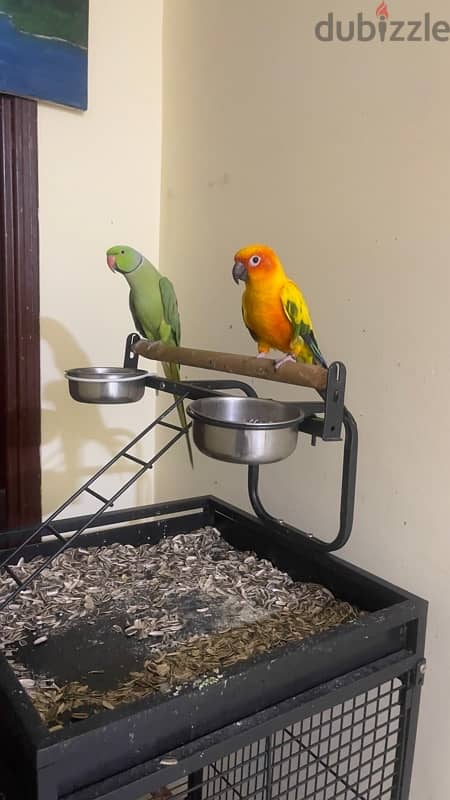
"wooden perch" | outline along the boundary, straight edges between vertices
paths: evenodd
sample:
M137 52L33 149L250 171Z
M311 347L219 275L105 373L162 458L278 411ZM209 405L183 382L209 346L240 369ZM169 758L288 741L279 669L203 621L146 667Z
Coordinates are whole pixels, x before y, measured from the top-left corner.
M316 389L320 392L326 390L327 380L327 370L320 366L301 363L286 363L277 371L274 366L274 360L268 358L260 359L256 357L181 347L166 346L160 342L152 342L148 340L142 339L133 345L134 352L149 359L162 362L174 362L184 366L188 366L262 379Z

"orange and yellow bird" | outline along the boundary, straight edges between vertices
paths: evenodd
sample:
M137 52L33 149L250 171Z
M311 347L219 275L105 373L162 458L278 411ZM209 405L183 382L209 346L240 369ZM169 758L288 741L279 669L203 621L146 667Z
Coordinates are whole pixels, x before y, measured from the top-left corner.
M298 286L287 277L281 262L274 250L265 245L255 244L242 248L235 254L232 274L235 282L245 281L245 288L242 298L242 313L244 322L258 348L258 357L264 357L272 348L287 354L274 363L277 369L288 361L302 361L306 363L317 363L327 368L326 362L318 346L307 304Z

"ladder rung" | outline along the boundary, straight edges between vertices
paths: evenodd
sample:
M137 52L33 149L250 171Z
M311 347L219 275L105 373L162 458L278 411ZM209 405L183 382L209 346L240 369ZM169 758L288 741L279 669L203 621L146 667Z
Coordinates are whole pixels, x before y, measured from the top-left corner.
M47 524L44 529L44 531L47 530L54 536L58 539L63 542L67 541L66 540L64 536L58 532L54 526L50 524Z
M163 427L180 432L186 430L185 428L171 423L168 423L164 421L160 421L159 424Z
M124 453L123 456L124 457L142 466L148 467L146 466L148 466L147 462L141 459L130 454Z
M3 568L10 576L15 581L18 586L22 586L22 582L16 575L13 570L9 566L5 565Z
M85 491L103 503L109 503L109 500L101 495L90 488L86 487L84 491Z

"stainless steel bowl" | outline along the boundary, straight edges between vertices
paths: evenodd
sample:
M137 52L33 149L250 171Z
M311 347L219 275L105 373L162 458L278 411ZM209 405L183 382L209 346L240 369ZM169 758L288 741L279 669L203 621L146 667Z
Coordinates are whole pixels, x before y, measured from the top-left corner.
M114 404L135 402L141 399L145 390L145 383L148 372L144 370L118 367L113 368L103 367L74 368L65 372L65 376L68 380L70 396L77 402L99 404Z
M193 437L196 445L202 453L216 459L228 462L244 464L255 464L272 463L282 460L291 455L297 444L299 422L305 417L300 410L283 402L253 398L223 397L211 397L194 401L187 407L187 412L193 420Z

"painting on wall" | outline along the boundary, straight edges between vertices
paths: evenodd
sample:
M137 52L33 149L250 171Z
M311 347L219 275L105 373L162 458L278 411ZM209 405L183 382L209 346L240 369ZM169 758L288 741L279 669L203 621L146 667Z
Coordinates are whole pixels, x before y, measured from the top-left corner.
M0 0L0 92L41 100L85 110L87 105L88 22L89 0Z

